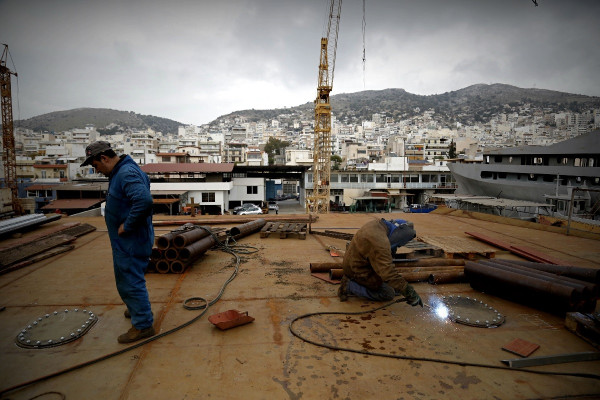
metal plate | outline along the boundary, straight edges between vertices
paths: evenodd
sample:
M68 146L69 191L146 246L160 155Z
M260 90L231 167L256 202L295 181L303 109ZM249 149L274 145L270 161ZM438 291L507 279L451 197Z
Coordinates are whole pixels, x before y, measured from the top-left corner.
M35 320L22 329L15 339L18 346L26 348L42 348L58 346L75 340L87 333L92 326L97 322L98 318L92 311L75 309L71 310L66 309L63 311L55 311L51 314L47 314Z
M442 301L448 310L448 317L451 321L470 326L488 328L494 328L502 325L505 321L505 317L494 308L474 298L457 296L443 296Z

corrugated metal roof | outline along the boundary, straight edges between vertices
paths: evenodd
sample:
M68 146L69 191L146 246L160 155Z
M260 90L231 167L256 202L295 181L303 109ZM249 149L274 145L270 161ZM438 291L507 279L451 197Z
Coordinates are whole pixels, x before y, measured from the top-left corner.
M234 163L154 163L141 166L141 169L148 174L155 173L188 173L192 172L205 173L229 173L233 171Z
M103 202L106 199L59 199L51 202L47 205L42 207L41 209L49 210L56 209L85 209L90 208Z

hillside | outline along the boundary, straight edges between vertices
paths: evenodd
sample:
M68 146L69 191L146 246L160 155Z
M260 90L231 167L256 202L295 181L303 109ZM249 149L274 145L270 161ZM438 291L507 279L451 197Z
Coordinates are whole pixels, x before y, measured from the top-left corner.
M147 115L143 115L132 112L101 108L81 108L77 109L54 112L30 118L26 120L15 121L14 125L17 127L22 127L36 131L51 131L58 132L78 128L83 128L87 125L91 124L95 126L98 131L104 134L111 134L128 129L143 129L150 128L158 132L167 133L177 133L178 128L182 123L168 119Z
M600 108L600 98L542 89L526 89L504 84L477 84L455 91L426 96L409 93L402 89L390 89L337 94L331 97L333 114L339 120L346 123L359 123L364 120L371 120L373 113L379 113L398 121L417 116L430 109L435 110L435 119L448 126L453 125L458 122L464 125L486 122L496 113L522 112L521 108L527 103L532 109L544 109L554 112L570 111L581 112L594 108ZM130 112L99 108L81 108L50 113L15 122L15 126L27 128L37 131L51 131L58 132L76 128L83 128L92 123L101 134L111 134L128 129L141 129L150 128L164 134L177 132L182 123L164 118ZM254 109L235 111L215 119L210 125L214 125L225 119L243 117L248 121L270 120L278 118L298 119L309 121L314 120L314 106L312 101L298 106L280 109L258 110Z
M556 112L567 111L580 112L600 107L600 98L542 89L526 89L504 84L477 84L455 91L426 96L409 93L402 89L390 89L337 94L330 97L333 113L339 121L353 123L371 119L373 113L380 113L397 121L420 115L426 110L433 109L438 117L448 124L459 122L465 125L471 125L477 122L487 122L493 114L514 111L527 103L533 108L545 108ZM222 116L215 121L236 116L243 116L250 121L273 118L279 115L294 115L310 121L313 117L314 103L310 102L296 107L271 110L248 110L238 111Z

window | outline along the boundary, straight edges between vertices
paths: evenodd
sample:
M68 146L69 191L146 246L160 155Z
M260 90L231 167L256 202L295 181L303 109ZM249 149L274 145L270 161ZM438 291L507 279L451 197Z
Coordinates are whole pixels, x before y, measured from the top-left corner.
M364 174L363 176L362 174L361 181L364 182L371 182L371 184L374 180L374 176L371 174Z
M203 192L202 195L202 202L215 202L215 192Z
M247 186L247 194L258 194L258 186Z
M349 178L348 174L341 174L341 182L345 183L349 182Z
M338 182L338 175L336 174L330 174L330 182Z
M381 183L386 183L387 181L386 174L377 174L376 177L376 182Z
M358 175L356 174L350 174L350 182L358 182Z

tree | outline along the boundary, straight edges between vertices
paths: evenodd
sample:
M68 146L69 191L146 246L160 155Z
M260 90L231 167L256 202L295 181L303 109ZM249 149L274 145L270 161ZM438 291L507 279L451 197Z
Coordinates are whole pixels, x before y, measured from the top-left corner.
M330 158L331 162L333 163L332 170L339 170L340 163L343 161L341 157L338 155L332 155Z
M270 137L265 146L264 150L268 156L269 165L274 165L275 161L275 156L282 153L280 152L286 148L286 147L290 145L290 142L284 141L271 137Z
M448 153L448 157L449 159L453 159L456 158L457 155L456 150L456 145L454 142L454 140L452 140L449 146Z

